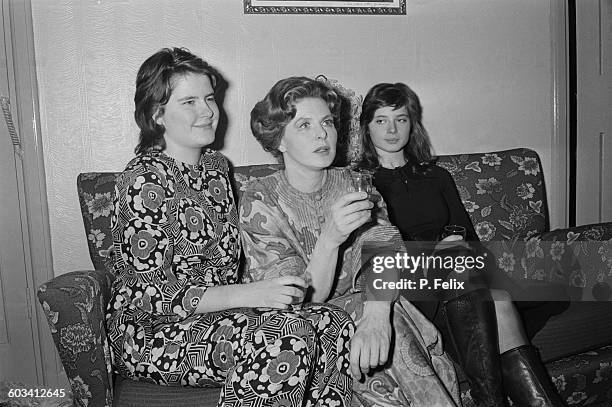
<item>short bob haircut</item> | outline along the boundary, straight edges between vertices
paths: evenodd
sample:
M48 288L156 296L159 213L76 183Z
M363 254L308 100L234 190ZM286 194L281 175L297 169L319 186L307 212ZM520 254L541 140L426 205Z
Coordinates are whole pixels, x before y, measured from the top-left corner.
M270 90L264 98L255 105L251 112L250 122L252 133L262 146L265 151L269 152L282 163L282 154L278 149L286 127L296 114L296 103L306 98L320 98L325 101L334 119L334 123L338 129L341 100L337 93L325 83L306 77L291 77L278 81Z
M166 147L163 135L165 131L164 126L156 123L155 119L158 114L163 113L164 106L168 101L172 93L175 84L174 79L178 76L192 73L206 75L209 79L212 87L216 92L222 79L219 73L207 63L200 58L184 48L164 48L149 57L141 66L138 72L136 82L136 89L134 98L135 108L134 114L135 120L140 130L139 142L135 149L135 154L142 154L155 149L163 151Z
M415 170L421 165L434 163L435 159L432 155L432 148L428 134L422 123L422 106L416 93L406 85L402 83L380 83L371 88L368 92L364 100L360 117L360 127L363 143L363 156L360 163L361 168L375 169L380 166L377 152L370 136L368 124L373 120L376 110L383 107L392 107L397 110L406 107L411 125L409 141L403 150L405 157Z

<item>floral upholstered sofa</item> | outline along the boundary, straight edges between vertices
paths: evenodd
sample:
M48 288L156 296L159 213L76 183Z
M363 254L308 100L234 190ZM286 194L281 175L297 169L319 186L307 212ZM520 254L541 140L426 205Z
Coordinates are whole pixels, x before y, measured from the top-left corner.
M500 270L521 281L558 281L573 289L572 301L565 311L551 318L535 336L533 342L539 349L553 380L564 400L571 406L612 406L612 302L591 300L609 300L612 283L612 223L583 226L569 229L549 231L543 178L538 155L527 148L496 152L441 156L438 163L453 175L462 199L482 240L495 243L491 248L500 260ZM95 270L73 272L57 276L39 288L38 297L47 316L55 343L72 388L76 405L83 406L210 406L216 405L219 389L173 388L120 379L114 375L105 328L104 313L109 300L112 275L109 265L109 252L112 246L110 227L116 173L84 173L78 177L78 191L90 255ZM250 178L266 175L275 169L275 165L255 165L234 168L235 190L239 196L243 185ZM462 395L465 406L472 406L467 383L462 381ZM573 262L562 261L563 254L572 253Z

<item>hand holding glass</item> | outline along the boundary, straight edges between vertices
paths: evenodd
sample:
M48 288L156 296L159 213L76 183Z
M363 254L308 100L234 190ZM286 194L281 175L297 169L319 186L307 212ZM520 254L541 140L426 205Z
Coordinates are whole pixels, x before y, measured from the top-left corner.
M357 192L366 192L369 196L372 191L372 175L365 172L355 171L351 173L353 184L353 186Z

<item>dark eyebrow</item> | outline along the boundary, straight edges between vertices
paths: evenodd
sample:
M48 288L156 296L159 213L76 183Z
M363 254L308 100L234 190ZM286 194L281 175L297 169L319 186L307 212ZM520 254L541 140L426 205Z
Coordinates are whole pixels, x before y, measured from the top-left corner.
M193 95L190 95L177 99L178 102L180 102L192 99L196 99L198 97ZM210 93L205 95L204 98L205 99L211 96L214 96L214 92L210 92Z
M374 118L387 118L391 116L389 115L387 115L381 114L379 115L375 115ZM402 113L393 117L402 117L402 116L410 118L408 117L410 116L406 113Z

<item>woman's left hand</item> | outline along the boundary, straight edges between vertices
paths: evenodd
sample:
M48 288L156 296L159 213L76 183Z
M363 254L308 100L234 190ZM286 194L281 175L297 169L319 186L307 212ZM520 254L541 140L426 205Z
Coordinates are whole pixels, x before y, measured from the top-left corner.
M359 380L362 373L366 374L372 369L385 364L387 362L389 355L392 330L390 319L390 309L391 303L383 301L370 301L365 303L364 308L363 315L357 326L356 331L351 340L350 359L351 374L355 379Z

